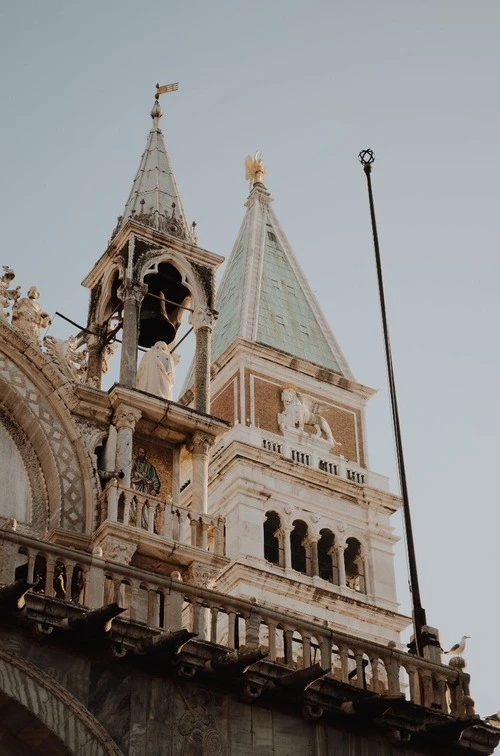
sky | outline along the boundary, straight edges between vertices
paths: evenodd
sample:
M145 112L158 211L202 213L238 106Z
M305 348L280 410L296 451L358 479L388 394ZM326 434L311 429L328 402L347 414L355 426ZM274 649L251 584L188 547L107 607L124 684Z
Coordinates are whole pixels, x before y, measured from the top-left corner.
M188 220L196 220L200 246L228 257L243 218L248 186L244 180L244 155L262 150L275 211L358 381L379 390L366 411L371 469L391 476L393 490L398 490L365 178L356 158L361 148L374 148L376 159L372 174L422 600L429 624L439 628L444 648L470 634L466 657L477 711L484 716L500 709L500 697L491 655L498 642L497 621L498 536L500 523L497 478L500 433L498 325L500 321L498 242L498 188L496 158L500 121L498 92L500 6L496 0L377 0L253 0L172 1L90 0L85 1L25 0L0 6L0 80L3 106L0 127L0 207L2 211L2 264L11 265L23 290L34 284L41 289L40 303L51 313L60 312L81 324L86 321L87 292L79 283L102 254L127 197L148 134L155 83L179 82L179 92L162 97L162 124ZM410 612L404 546L398 545L396 567L402 611ZM51 335L69 335L63 320L55 318Z

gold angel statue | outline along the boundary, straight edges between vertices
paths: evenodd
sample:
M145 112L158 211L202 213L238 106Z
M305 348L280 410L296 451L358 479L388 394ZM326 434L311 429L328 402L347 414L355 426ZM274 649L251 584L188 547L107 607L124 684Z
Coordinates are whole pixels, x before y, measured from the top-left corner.
M266 170L263 165L262 157L260 151L256 151L253 158L249 155L246 156L245 161L245 176L246 180L252 181L252 184L263 183L263 178L266 173Z

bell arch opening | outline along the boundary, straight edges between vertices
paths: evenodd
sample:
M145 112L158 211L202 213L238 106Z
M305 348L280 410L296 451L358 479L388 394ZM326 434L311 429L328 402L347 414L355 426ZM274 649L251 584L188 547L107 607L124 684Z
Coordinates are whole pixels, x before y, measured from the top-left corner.
M144 282L148 288L141 306L140 317L139 346L149 348L159 341L170 344L174 341L184 314L191 300L191 293L184 283L181 272L170 262L162 262L155 266L155 270L145 273Z

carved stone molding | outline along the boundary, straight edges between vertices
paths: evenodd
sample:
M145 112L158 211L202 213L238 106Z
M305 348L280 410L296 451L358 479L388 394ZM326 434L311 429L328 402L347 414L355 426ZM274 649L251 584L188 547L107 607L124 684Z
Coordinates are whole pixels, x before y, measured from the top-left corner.
M118 430L122 428L128 428L134 431L137 423L142 415L141 411L123 404L119 404L115 410L113 418L113 423Z
M215 581L219 574L220 570L205 565L193 562L183 574L183 582L205 588L213 588Z
M137 544L130 543L111 536L106 536L100 543L104 557L111 561L126 565L129 565L137 549Z

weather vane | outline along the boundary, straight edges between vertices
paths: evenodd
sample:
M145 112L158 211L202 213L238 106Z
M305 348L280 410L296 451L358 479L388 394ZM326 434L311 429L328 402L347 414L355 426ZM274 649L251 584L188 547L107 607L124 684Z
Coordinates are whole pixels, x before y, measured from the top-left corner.
M176 91L178 90L178 82L165 85L159 85L159 83L156 84L156 91L155 98L158 102L160 95L166 93Z

